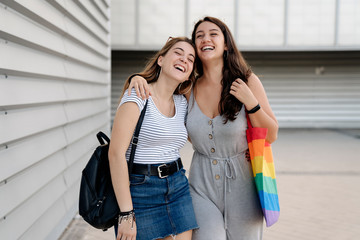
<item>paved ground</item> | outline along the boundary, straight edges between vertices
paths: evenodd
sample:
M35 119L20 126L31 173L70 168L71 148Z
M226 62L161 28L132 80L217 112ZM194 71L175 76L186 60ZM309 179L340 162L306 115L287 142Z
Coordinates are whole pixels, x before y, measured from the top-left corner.
M281 213L279 222L269 228L264 228L264 240L310 240L314 239L339 240L351 240L360 239L360 129L356 130L280 130L278 141L272 145L277 173L277 181L280 201ZM63 234L60 240L101 240L114 239L113 228L105 232L91 228L77 215ZM185 167L189 167L191 159L192 150L189 143L182 152L182 157L185 162Z

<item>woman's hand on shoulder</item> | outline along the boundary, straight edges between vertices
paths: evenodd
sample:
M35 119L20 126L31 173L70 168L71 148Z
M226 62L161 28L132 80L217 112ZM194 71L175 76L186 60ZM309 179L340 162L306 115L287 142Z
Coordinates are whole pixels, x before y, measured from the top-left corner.
M266 139L270 144L275 141L277 137L278 129L278 123L269 103L265 90L259 78L253 73L252 73L248 79L248 82L246 83L239 78L234 81L230 89L230 93L234 96L241 102L245 105L246 109L249 110L260 104L261 109L254 114L249 114L251 122L254 127L259 127L268 128L268 133Z
M146 79L138 75L135 75L131 80L128 90L128 94L130 97L131 93L131 89L134 88L138 97L143 99L148 99L151 94L148 82L147 83Z
M247 109L250 109L254 107L258 104L258 102L252 91L249 87L242 79L238 78L232 83L232 84L230 88L230 94L231 94L244 104Z
M272 112L266 93L264 88L259 78L253 73L252 73L248 79L248 84L247 84L250 90L253 94L257 102L254 106L247 108L247 109L251 109L251 108L256 106L257 103L260 104L267 114L275 120L276 119Z
M261 109L257 115L252 113L250 118L253 126L256 126L268 128L268 133L266 139L269 143L274 142L277 138L278 130L279 128L277 120L273 112L269 102L264 88L259 78L253 73L248 79L248 85L250 89L256 98L261 107ZM252 108L247 108L250 109Z

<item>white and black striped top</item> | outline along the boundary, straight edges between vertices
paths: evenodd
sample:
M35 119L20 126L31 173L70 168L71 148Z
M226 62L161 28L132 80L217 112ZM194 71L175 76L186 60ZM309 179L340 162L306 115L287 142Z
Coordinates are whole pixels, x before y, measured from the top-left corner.
M147 164L155 164L171 162L177 160L180 156L179 150L184 146L187 140L187 131L185 126L185 122L187 114L187 99L182 95L173 95L175 106L175 115L169 118L163 115L157 108L153 100L150 96L143 122L140 131L138 143L135 154L134 163ZM130 96L128 96L127 91L121 99L120 105L127 102L135 102L141 111L147 101L136 96L136 92L133 88ZM130 145L126 153L126 159L129 160L130 156Z

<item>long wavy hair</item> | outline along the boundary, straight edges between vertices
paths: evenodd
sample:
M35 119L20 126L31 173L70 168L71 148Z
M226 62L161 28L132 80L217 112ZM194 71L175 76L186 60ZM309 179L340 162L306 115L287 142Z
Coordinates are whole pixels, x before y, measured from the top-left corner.
M191 45L194 49L196 51L195 45L189 38L185 37L179 37L173 38L171 36L161 50L156 53L147 63L144 70L137 74L145 78L148 83L152 83L157 81L160 74L161 68L157 63L159 56L165 56L168 52L176 43L181 42L185 42ZM194 74L195 64L193 70L191 73L188 80L184 82L179 84L177 88L175 89L174 94L183 94L189 91L195 80L195 76ZM131 76L129 76L124 85L123 90L121 97L128 88L131 80Z
M235 120L237 115L241 109L243 105L239 100L229 93L231 85L236 78L241 78L246 84L248 81L248 79L252 72L250 68L240 52L237 48L233 37L227 25L220 20L216 18L208 16L198 21L195 25L192 34L192 40L195 45L195 39L196 31L200 24L207 21L212 23L218 26L222 32L224 36L225 44L227 48L223 55L223 61L224 63L222 73L223 78L221 79L222 87L221 98L219 104L219 112L224 118L224 124L229 120L231 121ZM197 54L195 62L195 69L197 76L194 84L196 84L197 79L203 75L203 68L202 63Z

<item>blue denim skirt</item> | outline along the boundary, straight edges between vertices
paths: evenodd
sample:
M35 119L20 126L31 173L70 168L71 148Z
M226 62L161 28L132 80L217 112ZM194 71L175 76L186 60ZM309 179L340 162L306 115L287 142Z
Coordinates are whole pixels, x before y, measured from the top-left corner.
M180 169L180 170L165 178L160 178L157 176L130 174L130 189L136 218L137 234L136 240L150 240L162 238L172 235L177 235L186 231L198 228L196 220L189 188L188 180L185 174L185 169Z

